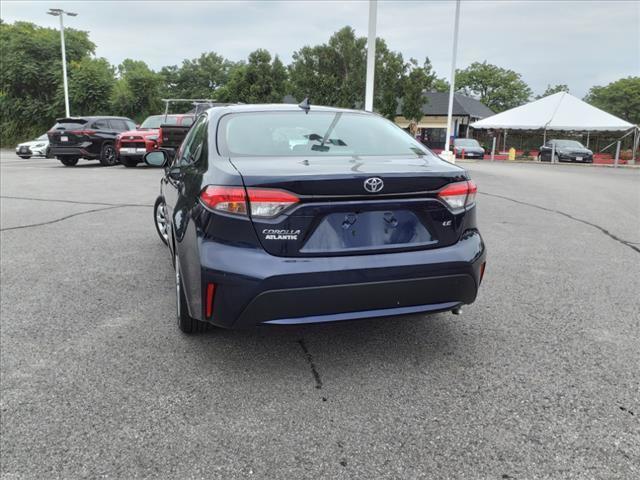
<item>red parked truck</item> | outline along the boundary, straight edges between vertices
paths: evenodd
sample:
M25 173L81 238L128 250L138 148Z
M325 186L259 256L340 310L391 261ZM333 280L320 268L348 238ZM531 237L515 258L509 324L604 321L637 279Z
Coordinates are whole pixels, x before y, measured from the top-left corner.
M189 127L194 121L195 115L192 113L183 114L153 115L149 117L135 130L122 132L116 139L116 150L121 163L126 167L134 167L143 161L143 157L145 153L161 148L162 140L159 135L160 126L171 125L185 127Z
M142 161L145 153L162 148L171 156L180 145L197 116L208 108L221 104L212 99L161 99L165 104L165 114L149 116L135 131L124 132L116 139L116 148L120 162L126 167L134 167ZM192 105L192 110L183 114L169 114L170 106L177 104L188 104Z

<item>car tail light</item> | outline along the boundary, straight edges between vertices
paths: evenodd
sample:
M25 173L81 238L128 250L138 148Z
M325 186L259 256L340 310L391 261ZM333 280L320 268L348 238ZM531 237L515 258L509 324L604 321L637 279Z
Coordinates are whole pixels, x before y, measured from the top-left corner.
M463 182L457 182L448 185L438 193L438 197L444 201L450 208L455 209L463 208L470 205L474 202L477 191L477 187L473 181L465 181Z
M257 217L272 217L276 216L299 201L298 197L286 191L271 189L265 189L249 188L247 189L251 211L251 215Z
M282 190L274 189L249 188L246 190L241 187L208 186L201 192L201 200L208 207L214 210L235 214L246 215L250 210L251 216L255 217L268 218L276 216L299 201L299 198L293 194Z
M213 306L216 287L215 283L208 283L206 293L206 305L205 309L206 317L210 318L213 312Z
M201 201L208 207L214 210L235 214L247 215L247 209L246 194L243 187L233 187L207 186L202 192L200 196Z

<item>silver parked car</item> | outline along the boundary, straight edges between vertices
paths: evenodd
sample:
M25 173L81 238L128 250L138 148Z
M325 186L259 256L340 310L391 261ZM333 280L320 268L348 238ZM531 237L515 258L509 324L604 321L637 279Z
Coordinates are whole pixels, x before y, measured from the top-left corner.
M46 133L36 139L32 141L22 143L16 146L16 152L17 155L24 159L28 159L33 156L44 157L49 158L49 140Z

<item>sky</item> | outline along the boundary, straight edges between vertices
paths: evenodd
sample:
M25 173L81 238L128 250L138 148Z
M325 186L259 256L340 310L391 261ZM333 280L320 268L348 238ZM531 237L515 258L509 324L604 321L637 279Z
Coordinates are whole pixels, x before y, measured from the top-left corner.
M354 27L358 35L367 36L369 1L315 1L311 0L215 1L17 1L3 0L0 5L0 16L5 22L28 21L42 26L57 27L59 20L45 13L50 8L59 8L78 13L78 17L65 17L65 25L89 32L91 40L97 45L96 54L116 65L126 58L143 60L156 70L166 65L178 65L186 58L195 58L205 51L214 51L234 61L245 59L250 52L264 47L288 64L294 51L305 45L325 43L332 33L347 25ZM475 61L485 61L517 71L536 94L542 93L548 84L567 84L574 95L582 98L593 85L604 85L623 77L640 75L640 0L615 1L505 0L463 0L461 6L460 29L457 66L462 69ZM455 4L454 0L436 1L378 1L377 35L385 39L390 49L401 52L405 58L430 58L438 75L450 79Z

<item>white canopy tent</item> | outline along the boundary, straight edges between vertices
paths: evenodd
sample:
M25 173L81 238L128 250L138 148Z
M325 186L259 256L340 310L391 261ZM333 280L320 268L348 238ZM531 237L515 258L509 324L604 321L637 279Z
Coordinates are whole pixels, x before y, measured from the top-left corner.
M560 92L529 103L486 118L471 124L471 128L480 129L539 130L537 129L554 130L597 131L624 131L634 128L634 125L595 107L565 92Z
M635 134L634 143L634 161L638 140L638 127L630 123L593 106L565 92L559 92L529 103L497 114L472 123L470 126L475 129L516 130L544 130L546 139L546 130L579 131L588 132L599 131L625 131L633 129Z

